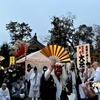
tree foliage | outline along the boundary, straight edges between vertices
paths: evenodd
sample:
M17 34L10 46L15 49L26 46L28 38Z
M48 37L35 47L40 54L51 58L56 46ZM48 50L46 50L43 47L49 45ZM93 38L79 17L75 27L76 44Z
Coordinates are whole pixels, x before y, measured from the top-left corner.
M9 44L5 43L3 43L0 48L0 52L1 56L3 56L5 58L1 63L2 65L6 65L5 64L8 66L9 66L9 54L10 48Z
M63 17L57 17L53 16L53 18L51 22L51 23L53 26L54 27L50 30L49 31L51 34L50 40L48 44L55 44L60 45L66 48L70 47L69 46L70 44L72 48L75 49L73 44L72 43L73 39L72 41L73 36L73 32L75 31L74 25L73 27L73 23L74 15L72 18L72 15L68 14L71 15L67 17L61 16Z
M95 45L96 49L99 49L100 51L100 25L94 25L93 29L94 27L95 38L95 42L96 40Z
M88 43L92 44L94 35L92 26L88 26L84 24L82 25L80 25L76 31L75 33L76 37L75 36L73 37L78 39L77 42L79 39L79 44L80 42L84 43ZM78 44L77 43L77 45L78 45Z
M27 24L23 22L24 23L12 22L12 21L8 24L6 24L6 30L9 30L11 39L11 43L14 44L19 38L19 40L26 39L26 40L30 38L31 38L31 34L32 30L30 27L31 26L27 26L29 25Z
M74 52L72 53L76 52L76 46L83 43L92 43L94 35L93 30L94 29L90 26L84 25L86 24L81 25L77 28L74 28L73 22L74 22L75 17L73 17L74 15L69 14L68 17L64 17L64 16L61 17L57 17L53 16L51 23L53 25L53 29L52 27L50 31L49 29L49 33L51 33L51 36L49 41L48 44L55 44L63 46L64 48L68 48L68 49L71 53Z

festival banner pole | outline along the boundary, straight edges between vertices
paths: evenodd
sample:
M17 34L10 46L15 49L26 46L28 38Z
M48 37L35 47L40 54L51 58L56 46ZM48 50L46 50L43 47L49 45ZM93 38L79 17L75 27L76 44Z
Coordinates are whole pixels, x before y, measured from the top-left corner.
M27 52L26 47L26 41L24 41L25 53L24 51L25 63L25 74L27 70L26 60L27 58L26 55Z

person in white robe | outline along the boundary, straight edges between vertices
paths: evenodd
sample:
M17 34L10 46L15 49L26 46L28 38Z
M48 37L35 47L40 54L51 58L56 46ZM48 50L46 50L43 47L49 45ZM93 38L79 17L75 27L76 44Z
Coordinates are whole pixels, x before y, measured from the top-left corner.
M92 82L94 83L95 82L100 82L100 64L98 62L94 62L93 65L94 71L95 69L94 77ZM98 100L100 100L100 92L98 92ZM95 90L95 92L96 92L96 91Z
M71 72L72 86L72 93L76 95L74 96L76 96L74 100L80 100L79 87L79 86L82 82L79 76L78 69L76 67L74 62L71 63L71 68L70 72Z
M89 100L100 100L100 92L98 92L99 87L98 90L96 87L96 89L92 87L92 88L91 90L90 83L92 82L92 83L96 82L100 82L100 66L98 62L94 62L92 65L95 71L94 73L93 80L94 81L90 81L84 83L84 85L82 87L85 93L86 95L87 93L88 99Z
M73 92L76 96L75 100L78 100L77 96L76 83L76 75L74 71L71 71L72 79L72 94Z
M84 69L83 68L79 68L79 75L82 82L83 83L79 84L79 88L80 98L83 100L87 99L86 98L86 93L85 95L84 91L82 87L85 81L85 76Z
M32 100L34 100L34 99L37 100L38 100L40 93L39 95L40 89L40 75L37 71L37 68L35 66L34 71L31 75L30 78L30 84L29 97L32 98Z
M84 74L85 72L85 81L92 81L94 76L94 72L95 72L93 68L94 67L92 67L90 62L87 62L86 64L86 68Z
M7 89L7 84L5 83L3 83L1 88L0 89L0 100L10 100L10 95L8 87Z
M25 80L26 84L27 94L29 94L30 84L30 77L33 71L33 69L29 63L27 66L27 71L25 73Z

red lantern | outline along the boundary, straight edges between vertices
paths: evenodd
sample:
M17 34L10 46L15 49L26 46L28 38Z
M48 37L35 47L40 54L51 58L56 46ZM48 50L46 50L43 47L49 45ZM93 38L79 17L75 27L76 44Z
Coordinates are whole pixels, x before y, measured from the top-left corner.
M21 45L19 50L15 55L15 57L18 57L24 54L25 52L25 46L23 45Z

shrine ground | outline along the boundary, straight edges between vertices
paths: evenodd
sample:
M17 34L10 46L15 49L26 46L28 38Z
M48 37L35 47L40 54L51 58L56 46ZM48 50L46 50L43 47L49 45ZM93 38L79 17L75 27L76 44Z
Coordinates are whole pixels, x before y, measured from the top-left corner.
M26 97L25 100L32 100L28 97Z

